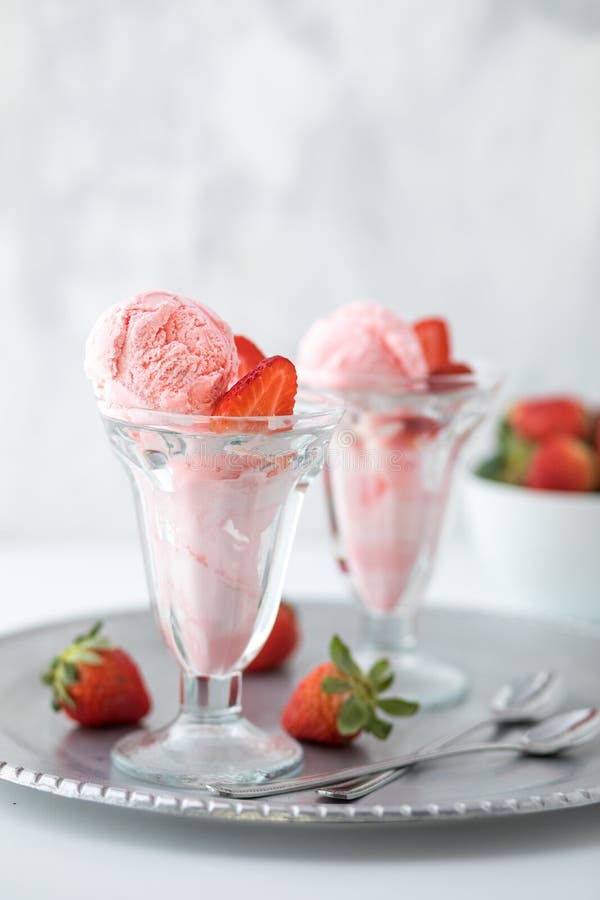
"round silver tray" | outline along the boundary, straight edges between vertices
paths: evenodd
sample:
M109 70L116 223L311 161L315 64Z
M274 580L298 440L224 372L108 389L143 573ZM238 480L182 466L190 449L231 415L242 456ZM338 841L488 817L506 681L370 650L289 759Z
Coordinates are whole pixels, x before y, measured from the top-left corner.
M501 756L459 759L420 768L378 792L351 805L322 803L311 793L279 796L268 802L225 800L199 792L165 789L124 778L110 766L109 748L127 729L85 730L50 710L48 691L40 684L39 675L53 655L83 627L81 619L12 634L0 640L0 779L70 798L150 811L202 818L255 821L343 823L412 822L425 819L460 819L535 812L590 804L600 801L600 756L597 743L581 748L568 756L544 760ZM404 752L484 716L489 696L507 679L544 667L562 671L568 683L567 705L593 704L600 702L600 633L594 629L542 620L430 608L422 612L422 641L436 654L465 668L472 686L468 699L456 708L426 713L398 722L390 739L383 744L365 736L345 749L305 746L305 772L313 773ZM353 644L357 623L353 610L340 604L310 603L300 609L305 641L293 664L282 673L247 676L244 685L244 709L249 718L265 728L276 728L280 713L295 683L311 666L325 659L329 637L336 631ZM126 647L140 663L153 694L154 708L148 726L163 724L176 713L179 673L162 644L149 614L138 612L105 616L106 629L113 641Z

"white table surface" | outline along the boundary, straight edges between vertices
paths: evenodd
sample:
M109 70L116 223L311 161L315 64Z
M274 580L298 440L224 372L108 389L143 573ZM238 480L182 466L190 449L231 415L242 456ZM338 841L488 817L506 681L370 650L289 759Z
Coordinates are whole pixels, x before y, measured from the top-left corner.
M538 893L546 899L570 897L600 898L600 806L491 821L380 827L293 827L192 821L94 805L61 798L0 782L0 900L53 900L74 895L88 900L139 897L146 899L217 896L221 898L359 898L376 892L417 898L526 897ZM144 604L143 574L136 548L68 545L25 546L0 544L4 630L64 617ZM430 593L442 602L482 606L497 603L469 550L455 543L444 551ZM310 597L317 583L320 596L340 594L340 583L325 548L297 547L290 568L287 593L294 597Z

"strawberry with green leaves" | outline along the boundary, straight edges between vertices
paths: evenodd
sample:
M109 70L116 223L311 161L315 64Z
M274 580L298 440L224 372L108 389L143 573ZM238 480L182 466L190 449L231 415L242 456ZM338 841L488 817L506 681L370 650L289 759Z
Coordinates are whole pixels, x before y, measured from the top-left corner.
M96 623L90 631L76 638L71 645L53 659L49 669L42 677L42 681L52 689L53 698L52 705L55 711L63 710L68 716L81 724L89 727L135 723L149 712L151 703L145 683L135 663L125 651L110 644L109 639L100 634L102 623Z
M393 727L392 723L381 717L380 712L390 716L412 716L418 711L418 704L400 698L382 696L393 683L394 677L388 660L381 659L365 674L352 657L349 649L338 636L334 636L330 644L330 662L319 665L300 682L287 704L282 715L282 726L294 737L300 740L336 745L348 743L364 731L381 740L387 738Z

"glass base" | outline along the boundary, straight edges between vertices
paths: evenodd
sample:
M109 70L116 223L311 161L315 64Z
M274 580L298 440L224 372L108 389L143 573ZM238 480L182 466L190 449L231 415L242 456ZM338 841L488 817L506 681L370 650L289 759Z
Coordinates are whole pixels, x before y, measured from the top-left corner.
M468 684L467 676L460 670L450 665L414 651L391 653L369 649L356 654L360 665L367 670L375 661L383 656L389 659L395 678L389 693L410 700L417 701L422 709L429 709L452 705L461 701L465 696Z
M137 731L120 740L114 747L111 754L112 763L125 774L146 781L176 787L187 787L203 789L213 782L241 783L257 783L297 773L302 769L303 752L299 744L284 733L267 734L242 717L219 723L209 723L181 714L173 723L155 732Z

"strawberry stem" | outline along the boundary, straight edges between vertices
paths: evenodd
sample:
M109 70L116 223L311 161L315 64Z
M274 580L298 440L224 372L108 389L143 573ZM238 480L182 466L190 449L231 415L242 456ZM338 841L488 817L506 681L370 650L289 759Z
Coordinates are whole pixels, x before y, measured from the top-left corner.
M53 659L48 669L41 677L42 682L52 688L52 707L56 712L64 706L74 709L75 703L69 692L69 687L77 682L80 676L79 669L80 664L99 665L102 661L102 657L98 651L109 649L111 645L109 639L100 634L102 627L101 621L95 623L87 633L77 636L71 645Z
M392 723L380 718L377 714L377 709L389 716L410 716L415 714L419 708L418 704L398 697L384 697L380 696L393 684L394 676L388 659L379 659L366 675L354 659L349 648L338 635L334 635L330 643L329 651L331 660L339 671L341 677L327 676L323 679L321 687L325 694L347 694L338 714L337 726L341 735L353 735L362 730L366 731L378 739L382 740L388 737L393 727Z

